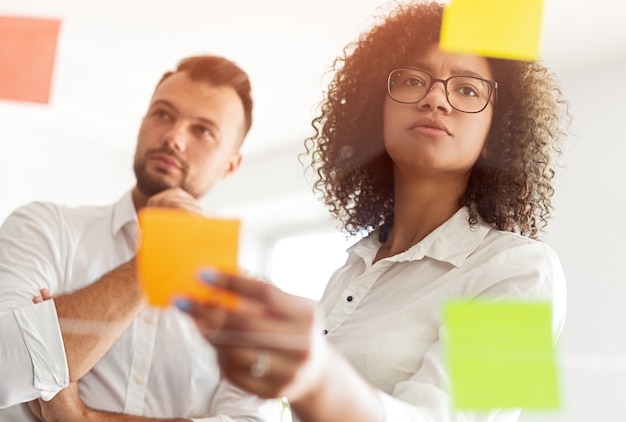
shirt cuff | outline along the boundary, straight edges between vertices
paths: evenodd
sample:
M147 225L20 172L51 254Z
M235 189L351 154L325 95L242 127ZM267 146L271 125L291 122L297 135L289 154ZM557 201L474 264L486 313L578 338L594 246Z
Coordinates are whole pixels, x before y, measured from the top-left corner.
M17 321L33 367L33 386L41 391L41 399L50 400L61 390L69 385L69 370L66 358L65 351L54 300L50 299L36 305L23 307L12 311Z

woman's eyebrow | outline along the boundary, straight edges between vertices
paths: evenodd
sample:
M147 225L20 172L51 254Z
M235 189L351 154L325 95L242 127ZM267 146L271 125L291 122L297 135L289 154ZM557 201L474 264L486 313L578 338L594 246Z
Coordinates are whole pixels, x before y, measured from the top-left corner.
M489 79L476 72L466 68L462 68L452 68L450 74L454 76L465 76L474 77L482 79ZM435 73L434 72L434 68L428 64L420 63L414 63L409 67L413 67L417 69L425 71L431 74Z
M454 75L475 77L483 79L487 79L482 75L474 71L468 69L458 68L456 69L452 69L452 74Z

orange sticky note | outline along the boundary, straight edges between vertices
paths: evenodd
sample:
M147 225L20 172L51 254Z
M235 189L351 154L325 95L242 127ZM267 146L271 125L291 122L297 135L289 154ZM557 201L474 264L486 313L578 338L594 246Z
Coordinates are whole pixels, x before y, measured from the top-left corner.
M466 53L508 59L533 61L539 57L540 36L543 5L543 0L451 0L444 8L440 41L440 48L444 51L456 53Z
M56 51L60 20L4 16L0 16L0 98L5 99L48 104L49 100L52 77Z
M198 277L198 271L203 268L210 268L220 272L237 273L237 257L240 222L235 219L216 219L208 218L182 210L161 208L143 208L138 214L140 230L139 247L137 257L137 266L139 278L150 305L157 306L169 306L174 298L183 296L203 302L219 303L229 309L236 308L237 298L234 294L203 284Z

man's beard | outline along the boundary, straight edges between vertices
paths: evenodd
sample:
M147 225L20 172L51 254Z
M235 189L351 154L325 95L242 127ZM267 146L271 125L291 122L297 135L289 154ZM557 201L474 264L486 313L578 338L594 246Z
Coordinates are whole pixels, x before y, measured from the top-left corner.
M183 161L179 159L175 152L168 149L155 149L147 151L141 158L135 158L133 168L137 183L137 187L141 193L148 197L150 197L170 188L179 187L186 191L185 181L187 172L187 167ZM183 175L183 179L178 183L169 183L165 178L151 177L146 170L148 157L155 153L161 153L170 155L176 157L177 161L182 165L181 171ZM155 171L166 174L165 170L158 169Z

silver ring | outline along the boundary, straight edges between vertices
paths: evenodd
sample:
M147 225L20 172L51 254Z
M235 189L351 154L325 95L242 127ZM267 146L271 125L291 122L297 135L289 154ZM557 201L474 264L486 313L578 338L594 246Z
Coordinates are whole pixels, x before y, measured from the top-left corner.
M270 355L268 351L264 350L259 350L256 355L256 359L254 363L250 366L250 374L255 378L261 378L266 375L269 371L270 365Z

